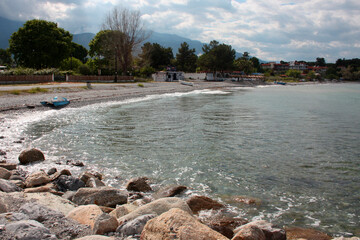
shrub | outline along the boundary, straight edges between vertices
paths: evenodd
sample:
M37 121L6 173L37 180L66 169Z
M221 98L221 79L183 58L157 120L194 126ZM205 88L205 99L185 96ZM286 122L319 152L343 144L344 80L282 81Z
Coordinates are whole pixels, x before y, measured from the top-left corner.
M77 70L81 75L91 75L92 73L92 72L89 66L85 64L83 64L79 66Z
M79 59L72 57L65 59L60 63L60 69L63 70L71 70L78 69L79 66L83 64L82 63Z
M139 88L140 87L144 87L144 86L142 83L138 83Z

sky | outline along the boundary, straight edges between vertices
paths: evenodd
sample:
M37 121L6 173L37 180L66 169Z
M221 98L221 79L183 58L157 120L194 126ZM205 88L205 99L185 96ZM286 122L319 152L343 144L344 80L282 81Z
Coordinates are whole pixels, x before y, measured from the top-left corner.
M36 18L57 22L58 26L73 33L81 33L88 32L97 33L100 29L106 15L115 7L120 7L139 11L147 29L161 33L170 33L207 43L214 40L230 45L238 52L249 52L251 56L255 56L266 61L290 61L295 60L316 61L316 57L323 57L329 63L334 62L340 58L360 58L360 0L354 0L46 0L0 0L0 16L13 20L19 20L24 21Z

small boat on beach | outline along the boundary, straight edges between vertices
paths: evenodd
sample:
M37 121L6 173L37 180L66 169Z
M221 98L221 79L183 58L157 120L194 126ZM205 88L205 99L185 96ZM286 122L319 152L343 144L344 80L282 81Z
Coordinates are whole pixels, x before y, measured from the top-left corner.
M274 81L275 84L284 85L286 85L286 82L284 82Z
M180 80L180 82L179 80L180 84L186 85L189 86L194 86L194 83L193 82L189 82Z
M61 108L67 106L70 102L67 98L63 97L55 97L51 100L49 101L45 101L39 102L44 106L55 108Z

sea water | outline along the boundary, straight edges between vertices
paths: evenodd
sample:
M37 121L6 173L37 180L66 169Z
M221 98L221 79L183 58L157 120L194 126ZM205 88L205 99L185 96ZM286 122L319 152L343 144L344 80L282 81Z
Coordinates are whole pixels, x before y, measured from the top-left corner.
M123 186L127 179L138 176L148 176L156 187L179 183L190 188L189 194L200 194L209 196L224 203L237 196L247 196L259 199L258 204L250 205L232 202L230 208L239 216L251 220L264 219L280 225L308 227L322 230L335 235L360 235L360 84L324 84L319 85L257 87L253 88L235 88L224 91L201 90L185 93L155 95L118 102L96 104L79 108L68 108L23 114L3 119L0 135L8 137L0 141L0 148L9 152L7 158L14 160L24 147L36 147L44 152L47 160L40 168L62 167L54 163L68 160L81 161L89 168L103 173L108 184L118 187ZM71 172L79 173L85 169L72 167ZM11 140L24 139L22 144L13 144ZM35 171L39 164L27 168Z

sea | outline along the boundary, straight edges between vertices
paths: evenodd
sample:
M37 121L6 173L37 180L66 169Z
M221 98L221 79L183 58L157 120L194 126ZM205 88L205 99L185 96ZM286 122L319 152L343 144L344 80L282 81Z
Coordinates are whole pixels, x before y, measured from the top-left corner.
M31 171L53 167L70 169L75 175L87 170L94 170L103 173L106 183L115 187L123 187L126 181L132 177L145 176L149 178L154 189L174 184L188 186L187 195L197 194L208 196L227 205L228 211L249 221L264 219L282 226L296 226L321 230L334 236L360 236L360 84L343 83L339 84L320 84L289 86L278 86L236 87L224 90L197 90L189 92L154 95L114 102L99 103L78 108L67 107L60 110L21 113L2 116L0 127L0 149L7 152L6 158L10 161L16 161L19 154L24 148L35 147L44 152L46 159L44 163L25 167ZM68 160L84 162L85 168L58 164ZM246 204L233 200L244 196L256 200L254 204Z

